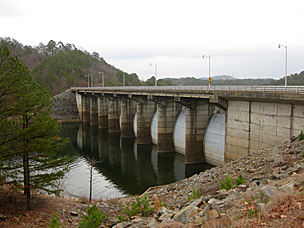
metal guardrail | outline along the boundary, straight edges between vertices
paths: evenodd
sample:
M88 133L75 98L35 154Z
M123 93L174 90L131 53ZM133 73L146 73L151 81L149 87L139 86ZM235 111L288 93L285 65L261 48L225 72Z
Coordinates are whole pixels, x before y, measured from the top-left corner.
M75 91L83 90L90 91L106 91L110 92L114 91L125 92L152 92L171 93L169 92L176 93L211 93L215 91L220 91L225 92L223 91L231 92L235 91L254 92L262 92L285 93L289 93L304 94L304 86L286 86L288 87L282 86L157 86L159 87L151 86L117 86L115 87L72 87L71 89Z

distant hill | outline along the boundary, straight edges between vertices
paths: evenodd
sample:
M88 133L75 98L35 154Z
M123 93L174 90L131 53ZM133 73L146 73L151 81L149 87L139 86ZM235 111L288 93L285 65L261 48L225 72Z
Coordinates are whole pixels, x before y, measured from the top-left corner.
M8 46L13 56L17 56L29 69L34 80L43 86L51 90L52 94L55 95L73 86L87 86L87 79L86 75L93 74L93 86L102 86L102 72L104 72L106 86L118 86L123 84L123 72L108 63L96 52L90 53L84 50L80 50L73 44L58 42L51 40L46 44L41 43L37 46L23 45L16 40L11 38L0 38L0 47ZM285 78L277 80L268 78L264 79L238 79L228 75L220 75L216 76L212 76L212 85L284 85ZM201 78L187 77L182 78L166 78L157 80L157 86L185 86L208 85L208 77ZM132 85L155 86L155 77L153 76L145 81L140 81L136 73L130 74L125 73L126 81L126 85ZM288 85L304 85L304 70L301 73L288 76Z
M226 75L220 75L216 76L212 76L212 80L234 80L237 78L232 77L234 76ZM204 80L208 80L209 77L203 77L201 78L198 79Z
M51 90L53 95L57 94L73 86L87 86L87 79L86 75L91 74L93 75L93 86L102 86L102 72L104 72L106 86L118 85L122 85L123 72L120 70L109 64L96 52L91 53L76 48L75 44L65 44L51 40L46 45L42 43L36 46L23 45L14 39L8 38L0 38L0 47L4 46L8 46L13 56L17 56L29 69L34 80L43 86ZM142 85L136 74L129 74L125 73L126 79L126 85Z

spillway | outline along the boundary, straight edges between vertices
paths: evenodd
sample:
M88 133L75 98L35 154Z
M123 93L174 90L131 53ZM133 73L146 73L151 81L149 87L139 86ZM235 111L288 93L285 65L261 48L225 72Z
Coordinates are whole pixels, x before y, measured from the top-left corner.
M202 146L204 152L205 162L214 165L220 165L224 163L225 139L225 114L214 113L211 118L206 129L204 138L204 142ZM184 107L180 112L177 118L174 127L173 136L174 146L177 153L185 155L185 143L186 139L185 132L186 110ZM159 112L156 110L152 119L151 126L151 135L153 144L158 144L158 139L157 128L158 120L157 116ZM135 136L137 136L137 112L134 117L134 121L133 124Z
M151 126L151 134L152 142L157 145L158 143L158 132L157 134L158 130L158 111L157 108L152 119Z
M225 114L219 114L215 113L211 118L208 125L205 133L204 142L204 147L205 159L207 163L217 166L223 164L224 164L225 141Z
M137 111L134 116L133 123L133 128L135 137L137 137Z
M179 153L185 155L185 144L186 140L185 133L185 126L186 110L184 109L182 109L179 114L176 120L173 133L173 139L175 150Z

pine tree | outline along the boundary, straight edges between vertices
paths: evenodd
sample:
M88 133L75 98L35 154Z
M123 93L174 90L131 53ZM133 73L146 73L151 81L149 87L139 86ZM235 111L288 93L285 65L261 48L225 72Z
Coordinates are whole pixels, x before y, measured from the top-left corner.
M9 56L9 50L6 48L0 50L0 101L1 105L0 112L0 153L2 157L2 162L0 165L0 175L5 176L17 189L22 187L27 199L27 207L30 208L31 196L31 189L38 189L43 190L48 193L58 194L60 190L58 188L58 180L63 177L65 172L68 168L71 158L57 156L57 152L62 149L66 142L57 136L60 130L58 122L50 117L50 109L51 101L50 92L34 82L30 76L27 68L16 58Z

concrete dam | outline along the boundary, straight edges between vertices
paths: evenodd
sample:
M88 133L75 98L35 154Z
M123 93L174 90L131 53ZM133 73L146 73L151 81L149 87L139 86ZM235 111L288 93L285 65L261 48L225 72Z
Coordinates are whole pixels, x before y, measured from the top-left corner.
M299 134L304 128L304 87L282 87L210 86L189 86L175 87L76 87L71 90L76 93L77 106L82 121L87 122L100 128L108 128L109 133L114 132L120 132L122 137L137 137L137 144L147 144L152 143L157 144L157 153L162 153L175 151L185 156L185 164L191 164L205 162L215 165L219 165L267 146L277 144Z

